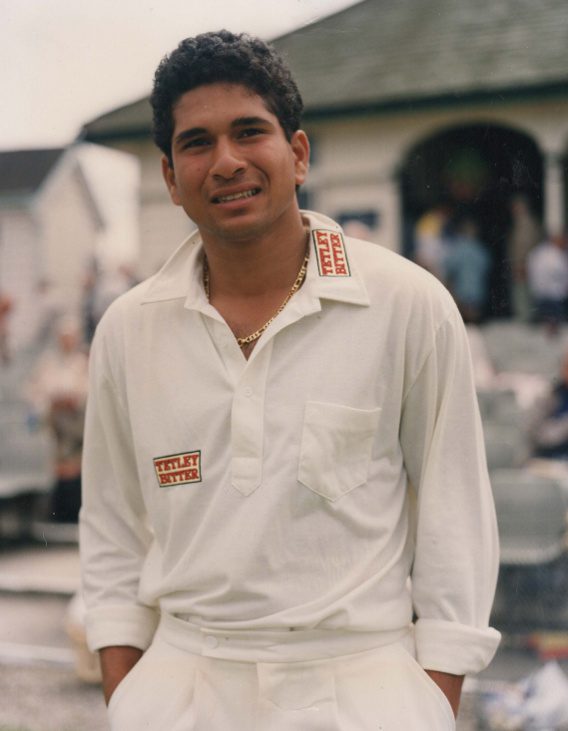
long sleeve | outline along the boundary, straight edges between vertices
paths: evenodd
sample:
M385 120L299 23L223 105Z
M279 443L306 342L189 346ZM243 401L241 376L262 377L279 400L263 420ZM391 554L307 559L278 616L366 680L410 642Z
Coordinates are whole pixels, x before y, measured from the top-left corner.
M405 396L401 426L401 441L407 472L416 493L416 540L412 584L414 608L417 616L416 637L418 659L423 667L458 674L478 672L490 662L499 643L499 632L488 627L498 570L498 540L493 500L487 472L483 438L465 330L457 312L452 312L435 333L434 344L422 363Z
M83 587L87 609L87 635L90 648L95 649L111 645L131 645L144 649L149 645L157 623L157 609L142 604L137 597L142 566L152 539L147 523L138 477L131 432L125 402L111 376L103 335L98 333L91 353L83 462L83 504L80 516L80 539Z

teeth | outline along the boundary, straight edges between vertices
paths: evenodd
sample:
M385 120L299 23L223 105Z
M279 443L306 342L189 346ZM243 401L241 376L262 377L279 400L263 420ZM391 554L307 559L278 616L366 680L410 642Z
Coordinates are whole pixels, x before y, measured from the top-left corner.
M230 195L216 197L218 202L227 202L235 200L249 198L254 196L258 192L254 189Z

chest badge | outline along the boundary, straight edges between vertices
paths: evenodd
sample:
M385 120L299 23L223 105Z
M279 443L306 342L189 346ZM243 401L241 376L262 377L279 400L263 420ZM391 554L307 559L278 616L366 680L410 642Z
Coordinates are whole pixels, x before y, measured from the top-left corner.
M347 257L344 240L342 234L336 231L324 229L314 229L313 235L319 274L325 277L329 276L334 277L350 277L351 274Z
M178 485L201 482L202 478L201 471L201 450L188 452L158 457L153 459L154 467L158 482L160 488Z

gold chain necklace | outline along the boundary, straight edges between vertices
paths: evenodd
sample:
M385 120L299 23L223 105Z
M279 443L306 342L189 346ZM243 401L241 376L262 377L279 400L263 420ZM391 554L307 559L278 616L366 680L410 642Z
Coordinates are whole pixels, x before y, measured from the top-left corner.
M246 337L236 337L238 345L242 348L247 345L256 341L281 312L293 296L303 284L306 275L309 258L309 248L304 258L302 265L294 282L290 290L282 303L274 314L258 329ZM203 263L203 281L205 293L209 301L210 296L210 279L209 268L206 255L204 256Z

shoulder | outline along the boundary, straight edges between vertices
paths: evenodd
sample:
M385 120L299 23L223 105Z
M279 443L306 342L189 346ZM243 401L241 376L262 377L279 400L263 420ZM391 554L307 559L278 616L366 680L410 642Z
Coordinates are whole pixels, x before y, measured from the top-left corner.
M452 297L438 279L414 262L383 246L346 235L335 221L321 214L309 211L302 211L310 224L316 245L316 255L320 256L317 243L321 232L324 250L333 248L331 237L339 238L339 247L344 246L350 276L362 284L372 308L377 310L377 317L388 317L395 327L403 328L411 322L414 327L429 324L435 329L440 322L456 317L457 309ZM327 258L333 258L333 253L328 251Z
M157 275L153 275L119 296L108 306L97 325L91 346L90 353L91 362L98 362L104 364L104 369L115 371L126 359L133 346L135 347L144 323L145 309L144 304Z
M153 275L119 296L110 304L104 313L98 325L97 329L105 332L111 331L118 326L125 320L136 318L157 275Z
M140 322L144 313L147 309L144 305L161 302L185 300L188 294L190 283L195 271L195 264L200 248L200 239L196 230L177 247L169 258L157 272L114 300L105 312L99 323L98 329L105 331L114 329L122 323L127 323L132 326Z
M372 302L391 300L413 304L419 307L427 303L438 308L442 311L454 310L454 302L448 291L438 279L422 267L398 253L377 244L346 237L346 249L355 269L364 282Z
M452 296L439 280L423 268L399 254L375 244L349 239L345 242L348 254L351 258L354 272L362 279L368 295L372 320L389 332L390 342L404 349L409 374L416 374L427 355L437 348L443 348L449 339L452 348L457 348L459 343L465 342L463 321Z

